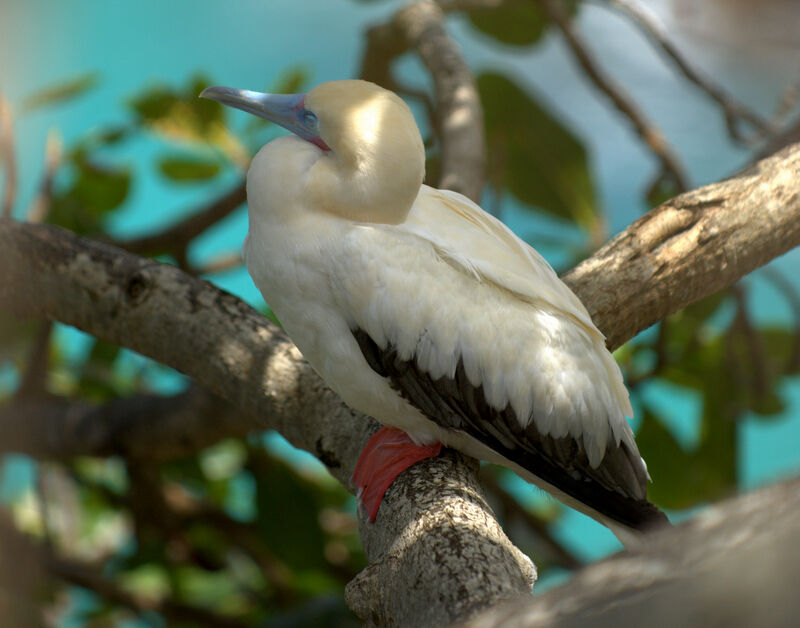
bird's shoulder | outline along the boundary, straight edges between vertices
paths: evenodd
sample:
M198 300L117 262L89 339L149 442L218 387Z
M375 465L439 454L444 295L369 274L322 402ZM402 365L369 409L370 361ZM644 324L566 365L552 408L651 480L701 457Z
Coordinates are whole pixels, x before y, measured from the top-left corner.
M482 281L491 283L523 300L538 303L559 311L577 321L590 333L601 337L584 305L558 277L547 261L534 249L518 237L507 226L466 197L455 192L422 186L419 196L401 229L428 241L443 258Z

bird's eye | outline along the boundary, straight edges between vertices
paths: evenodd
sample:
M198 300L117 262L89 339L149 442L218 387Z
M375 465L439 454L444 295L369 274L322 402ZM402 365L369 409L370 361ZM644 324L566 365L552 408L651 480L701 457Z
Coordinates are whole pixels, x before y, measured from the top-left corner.
M303 122L307 127L312 128L316 128L318 121L317 116L311 111L306 109L301 114Z

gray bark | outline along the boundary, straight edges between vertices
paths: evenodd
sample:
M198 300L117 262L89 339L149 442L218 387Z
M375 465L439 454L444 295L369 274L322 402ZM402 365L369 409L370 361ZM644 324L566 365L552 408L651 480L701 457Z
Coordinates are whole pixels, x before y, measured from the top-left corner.
M683 525L649 536L647 545L635 553L624 552L581 570L569 583L537 597L530 597L495 607L461 624L459 628L559 628L641 626L652 628L751 628L789 628L797 626L800 608L797 586L800 579L800 479L795 479L715 505Z

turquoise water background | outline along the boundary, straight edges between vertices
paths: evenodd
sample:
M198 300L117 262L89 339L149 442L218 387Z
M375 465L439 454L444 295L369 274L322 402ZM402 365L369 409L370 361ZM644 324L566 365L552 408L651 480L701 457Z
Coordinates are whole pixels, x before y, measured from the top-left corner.
M265 90L288 66L305 66L311 73L311 83L357 76L366 25L386 19L401 2L360 3L347 0L198 2L186 0L125 2L113 1L1 0L0 5L0 88L17 111L25 96L45 86L91 71L99 73L99 86L77 101L19 116L15 123L19 168L19 209L30 202L42 170L42 154L48 130L59 128L67 145L94 128L128 119L124 101L145 86L156 83L181 84L195 71L201 71L218 84ZM450 27L474 70L497 68L515 75L585 142L612 233L618 232L645 210L642 191L656 171L656 164L622 119L587 83L556 36L530 51L499 47L473 32L463 20L453 19ZM686 164L694 186L725 177L748 162L748 153L730 144L718 109L673 73L626 21L597 7L588 6L582 11L579 26L604 66L633 93L650 117L659 124ZM140 175L124 207L113 215L112 232L124 237L151 232L180 218L206 199L219 194L230 180L188 190L160 180L150 160L162 148L157 140L140 139L109 157L134 166ZM784 416L767 422L745 421L741 424L742 449L740 468L745 490L800 471L800 383L796 380L784 386L788 403ZM707 70L748 103L768 113L784 80L780 68L768 73L736 46L701 44L679 34L678 38L705 64ZM565 262L553 238L577 245L582 241L579 232L552 219L533 216L507 200L502 219L558 267ZM653 383L643 391L646 399L663 406L671 428L689 448L694 440L700 401L684 391ZM586 558L597 558L619 547L607 530L570 510L557 531ZM242 209L197 240L189 255L196 263L238 250L246 232L246 211ZM757 321L792 325L790 308L757 273L745 280ZM257 306L263 302L243 269L212 277L214 282ZM88 350L90 340L79 332L60 326L57 336L76 361ZM5 469L0 493L14 492L31 480L24 461ZM795 250L772 263L800 289L800 252ZM166 393L182 387L184 378L162 369L153 386ZM403 60L400 71L410 81L424 84L427 80L416 60ZM523 501L545 499L521 481L513 489ZM0 385L12 386L14 374L0 366ZM289 453L300 464L319 464L304 453ZM145 359L127 353L130 368L138 369ZM274 444L284 452L289 446Z

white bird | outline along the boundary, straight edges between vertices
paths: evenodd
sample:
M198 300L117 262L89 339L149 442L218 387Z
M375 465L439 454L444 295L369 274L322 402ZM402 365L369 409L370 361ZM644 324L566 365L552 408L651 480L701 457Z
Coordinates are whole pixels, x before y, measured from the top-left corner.
M366 445L353 476L371 521L375 519L384 492L399 473L421 459L437 454L442 445L506 466L569 505L609 526L624 542L667 518L646 499L647 471L626 418L633 413L620 371L584 306L533 248L463 195L423 185L425 156L422 139L409 107L393 93L366 81L348 80L321 84L306 94L274 95L222 87L210 87L200 95L249 112L285 127L295 134L269 141L253 159L247 178L249 229L243 252L250 275L298 348L327 384L350 406L386 425Z

